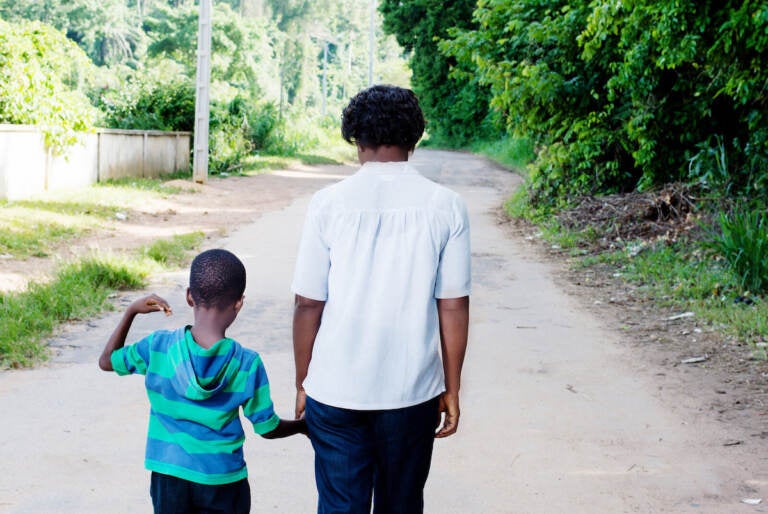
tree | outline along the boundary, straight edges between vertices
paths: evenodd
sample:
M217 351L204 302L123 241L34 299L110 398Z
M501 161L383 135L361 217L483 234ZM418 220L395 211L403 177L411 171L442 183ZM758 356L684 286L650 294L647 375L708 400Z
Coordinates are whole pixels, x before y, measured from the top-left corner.
M264 19L241 19L227 4L217 4L214 8L213 19L211 73L214 95L230 101L237 93L253 98L266 95L276 100L277 90L273 81L277 74L275 63L273 59L275 28ZM193 6L173 8L161 5L146 16L144 27L151 41L148 47L148 56L157 59L170 59L184 66L188 78L195 77L198 19L197 8Z
M453 41L444 43L443 50L465 65L475 67L480 81L492 88L492 105L503 114L508 130L534 138L538 149L533 178L532 199L550 202L581 193L602 193L630 190L678 180L697 180L707 185L764 194L768 192L768 89L768 70L762 65L768 57L768 5L758 1L697 2L680 0L619 2L615 0L595 1L480 0L474 15L479 26L475 30L452 31Z
M42 128L47 146L57 154L77 141L77 131L90 130L96 119L96 112L78 86L83 83L83 76L93 72L93 65L83 51L56 29L38 22L31 22L12 25L0 19L0 113L0 122L37 125Z
M472 17L475 0L382 0L379 8L384 18L384 30L395 35L402 48L411 53L410 62L414 92L418 95L428 123L428 130L431 135L457 145L466 143L484 129L490 128L488 117L489 92L487 88L474 78L471 67L443 54L438 47L438 40L448 37L449 28L471 29L475 26Z
M139 28L137 15L124 0L73 0L65 2L58 0L0 0L0 12L3 18L13 21L25 20L40 21L61 30L72 40L78 43L97 65L108 65L125 63L135 66L143 51L144 43L144 35Z

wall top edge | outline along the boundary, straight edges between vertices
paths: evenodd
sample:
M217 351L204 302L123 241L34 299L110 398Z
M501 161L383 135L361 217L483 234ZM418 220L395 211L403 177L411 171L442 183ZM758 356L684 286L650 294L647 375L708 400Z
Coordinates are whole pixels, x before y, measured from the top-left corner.
M193 133L189 131L171 131L149 130L136 130L120 129L98 128L94 131L97 133L123 135L135 135L162 136L176 135L181 136L192 136ZM27 125L0 123L0 132L38 132L40 128L33 125ZM88 132L81 132L81 134L88 134Z
M96 128L96 133L113 134L136 135L146 134L150 136L167 136L171 135L186 136L192 136L193 133L189 131L171 131L149 130L139 130L117 129Z

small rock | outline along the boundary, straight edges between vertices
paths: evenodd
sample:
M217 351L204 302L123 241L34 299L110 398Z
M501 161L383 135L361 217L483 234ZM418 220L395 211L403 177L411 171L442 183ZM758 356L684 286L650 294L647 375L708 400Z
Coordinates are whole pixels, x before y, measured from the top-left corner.
M681 360L682 365L683 364L691 364L704 362L708 360L710 356L706 355L701 356L693 357Z
M686 312L679 314L666 318L667 321L672 321L676 320L695 316L695 312Z

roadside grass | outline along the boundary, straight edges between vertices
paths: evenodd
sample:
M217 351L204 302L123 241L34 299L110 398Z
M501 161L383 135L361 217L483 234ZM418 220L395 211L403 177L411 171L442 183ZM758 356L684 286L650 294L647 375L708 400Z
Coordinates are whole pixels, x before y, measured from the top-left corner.
M0 254L13 258L46 257L55 252L56 247L69 239L82 236L115 218L122 212L140 206L152 197L162 198L172 194L195 191L194 186L187 188L168 181L191 175L175 174L160 179L130 178L109 181L86 188L45 194L30 200L0 201Z
M205 234L199 230L191 233L176 235L169 239L158 240L142 249L142 253L147 257L160 264L167 267L182 267L188 260L189 256L189 252L199 247L205 239Z
M142 286L151 267L135 262L110 256L94 256L63 266L49 283L32 283L25 292L0 295L0 368L16 368L28 366L46 358L46 348L42 339L50 335L58 325L64 322L94 315L109 307L108 298L116 290L138 288Z
M521 170L525 168L527 164L531 162L534 157L534 148L532 142L528 139L509 136L504 136L503 138L490 140L478 140L471 143L469 147L470 151L487 157L508 168L516 170Z
M117 179L112 179L102 182L96 184L95 187L103 190L112 190L117 194L129 194L132 196L137 192L151 192L164 196L181 193L191 193L195 191L192 185L188 188L178 185L178 182L169 183L172 181L183 180L191 180L192 175L189 171L186 171L165 175L160 178L146 178L128 177Z
M288 155L254 154L244 159L241 175L253 175L273 170L286 169L303 165L313 166L318 165L340 165L356 161L356 151L354 146L348 144L340 138L336 141L328 139L328 144L314 148L310 151Z
M700 323L713 327L725 336L730 336L750 346L756 358L768 359L768 301L742 288L740 279L725 259L713 252L709 245L701 241L681 240L671 244L666 242L625 241L617 244L615 249L596 252L590 250L598 235L593 232L573 232L552 221L539 221L537 236L557 250L567 253L571 258L571 267L575 270L592 270L605 276L611 276L632 286L637 297L661 307L684 312L693 312ZM509 207L514 207L514 203L507 203L509 213Z
M637 286L645 297L653 300L660 305L684 311L694 312L697 318L719 330L722 334L731 336L751 347L756 356L767 359L765 343L768 339L768 303L740 287L740 280L729 267L726 261L707 250L698 242L683 241L672 245L662 244L653 245L632 258L625 252L616 262L621 278Z
M61 323L95 315L112 308L109 298L117 291L143 288L150 274L165 269L182 267L189 259L191 251L199 247L204 238L203 233L195 232L155 242L136 256L122 256L111 254L95 254L62 266L51 281L44 283L31 283L25 291L16 293L0 293L0 369L26 367L45 359L47 354L44 339L50 336Z
M0 206L0 253L16 258L34 257L45 257L51 252L52 248L70 238L82 235L99 225L102 214L100 210L98 214L86 214L85 210L79 211L75 208L62 208L62 205L53 206L40 202L27 202L14 204L5 203Z

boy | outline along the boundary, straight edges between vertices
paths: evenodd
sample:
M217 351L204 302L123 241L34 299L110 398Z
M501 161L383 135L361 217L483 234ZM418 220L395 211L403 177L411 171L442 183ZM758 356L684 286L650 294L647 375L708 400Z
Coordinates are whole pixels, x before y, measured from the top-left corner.
M152 473L150 491L155 513L219 512L246 513L250 511L250 491L242 448L244 435L239 416L239 408L253 424L255 432L266 438L279 438L306 432L305 422L281 420L274 412L266 372L258 354L225 336L225 332L235 319L243 304L246 274L242 262L227 250L215 249L200 253L192 262L186 298L194 313L194 325L171 331L156 331L130 346L123 346L135 315L161 311L171 316L171 308L167 301L155 294L133 301L107 343L99 360L100 369L124 375L134 373L146 375L145 383L151 406L145 464Z

